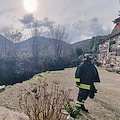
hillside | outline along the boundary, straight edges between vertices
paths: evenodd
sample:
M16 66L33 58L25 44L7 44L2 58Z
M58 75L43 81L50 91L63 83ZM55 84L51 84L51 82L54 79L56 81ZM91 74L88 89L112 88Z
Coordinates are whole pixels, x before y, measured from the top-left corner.
M4 54L11 49L11 47L15 44L13 42L4 37L5 36L0 35L0 53L3 54Z
M73 49L75 50L76 48L80 48L84 51L87 52L85 51L89 51L89 47L90 49L89 44L91 39L86 39L88 40L85 40L78 42L72 44Z
M37 44L39 45L40 53L43 54L49 54L53 55L52 54L54 55L56 50L58 49L58 44L62 49L62 54L66 55L70 54L72 49L75 50L76 48L80 48L84 51L87 52L85 51L89 51L89 43L91 39L85 40L71 44L67 43L66 42L53 39L49 38L41 37L37 37ZM20 43L20 48L18 49L22 52L24 52L31 53L32 51L32 47L31 47L33 43L34 38L29 38L31 39L28 39Z
M75 50L77 48L82 48L84 52L85 49L85 51L88 50L89 46L89 43L90 39L86 40L85 40L71 44L67 43L63 41L55 40L56 39L47 38L39 36L38 37L34 37L27 39L26 40L19 43L14 43L11 41L5 38L4 36L0 35L0 51L2 54L5 50L5 49L9 51L10 47L16 46L18 48L19 46L19 51L22 53L31 53L32 51L33 44L35 45L36 43L40 53L43 54L55 54L55 50L57 49L58 45L63 48L62 54L69 54L73 48Z
M72 47L71 46L71 45L63 41L61 41L49 38L41 37L42 36L33 37L19 43L14 43L6 38L4 36L0 35L0 53L5 54L5 52L8 52L12 50L13 49L19 49L19 52L22 53L29 53L33 52L33 46L35 50L35 47L37 51L38 50L40 54L49 55L55 55L55 53L58 49L62 50L61 53L62 54L66 55L70 53Z
M26 40L20 43L19 50L21 52L30 53L32 52L32 48L34 44L37 48L35 49L38 49L40 53L41 54L45 54L46 56L46 54L50 55L54 55L56 50L56 49L60 49L62 50L62 54L69 54L71 50L71 45L63 41L61 41L49 38L42 37L38 36L39 37L33 37Z
M84 41L77 42L73 44L72 45L72 46L75 51L76 48L80 48L85 52L91 51L93 48L93 47L98 48L98 45L103 42L106 42L104 41L110 37L110 35L106 35L104 36L100 36L92 37L91 39L83 40Z
M19 48L19 52L22 53L29 53L33 52L33 47L37 49L35 50L38 50L40 54L49 55L55 55L55 52L61 49L62 51L60 52L64 55L66 55L70 54L72 49L75 50L76 48L80 48L85 52L90 51L90 48L91 50L93 45L97 43L97 45L100 43L105 41L109 36L110 35L106 36L99 36L93 37L90 39L85 40L81 41L71 44L67 43L63 41L53 39L49 38L47 38L40 36L33 37L19 43L14 43L11 41L7 39L1 35L0 36L0 52L3 53L5 52L5 48L8 52L14 45L15 48Z

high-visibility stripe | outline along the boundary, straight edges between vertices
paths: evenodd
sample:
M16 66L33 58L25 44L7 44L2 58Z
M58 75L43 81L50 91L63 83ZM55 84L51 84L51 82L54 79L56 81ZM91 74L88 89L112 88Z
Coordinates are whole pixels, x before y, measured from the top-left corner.
M81 105L80 104L76 104L77 107L81 107Z
M80 82L80 78L75 78L76 82Z
M78 85L80 86L75 85L78 87L84 89L90 90L90 85L82 84Z
M76 101L76 104L85 104L82 102Z
M76 105L77 107L81 107L81 105L85 104L82 102L76 101Z
M80 104L80 102L78 101L76 101L76 104Z
M76 103L79 103L79 101L76 101Z
M85 101L86 100L82 100L83 104Z

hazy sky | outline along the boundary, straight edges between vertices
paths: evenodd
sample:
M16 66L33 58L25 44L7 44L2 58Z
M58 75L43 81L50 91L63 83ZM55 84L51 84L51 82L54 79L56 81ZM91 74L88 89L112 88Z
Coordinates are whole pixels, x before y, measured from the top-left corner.
M79 41L99 35L104 35L111 32L115 25L112 21L116 18L118 17L118 12L120 8L119 0L36 0L37 2L37 6L35 10L36 11L31 12L31 13L26 10L24 6L24 1L26 0L0 0L0 31L2 31L5 27L13 25L15 28L30 29L34 26L31 25L36 21L45 28L47 29L59 24L68 28L69 30L69 36L72 41L71 42Z

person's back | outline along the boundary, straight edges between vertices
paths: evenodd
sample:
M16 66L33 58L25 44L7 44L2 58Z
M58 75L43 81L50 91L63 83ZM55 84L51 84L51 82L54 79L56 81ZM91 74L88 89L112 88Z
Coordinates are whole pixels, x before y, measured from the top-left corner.
M94 58L92 54L85 54L84 62L80 65L77 68L77 69L75 73L76 85L79 89L78 97L76 103L76 108L80 110L81 109L87 112L88 112L87 108L86 110L84 106L85 101L90 94L91 99L92 98L93 98L95 94L92 94L91 96L91 91L95 93L97 90L95 89L94 82L100 82L99 76L97 70L93 64L94 60Z

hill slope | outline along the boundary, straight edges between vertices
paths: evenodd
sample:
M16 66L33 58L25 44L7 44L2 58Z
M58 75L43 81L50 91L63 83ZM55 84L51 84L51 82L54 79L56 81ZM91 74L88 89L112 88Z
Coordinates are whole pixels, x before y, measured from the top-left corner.
M90 39L85 40L71 44L66 43L66 42L53 39L49 38L41 37L42 36L33 37L19 43L14 43L11 41L7 39L1 35L0 36L0 52L3 53L5 52L5 48L6 49L9 51L10 48L14 46L15 47L16 45L16 49L19 45L19 51L22 53L32 53L33 51L33 47L37 49L38 50L40 54L49 55L55 55L56 51L61 50L59 49L63 50L60 52L64 55L66 55L70 54L72 49L75 50L77 48L81 48L84 52L91 51L89 50L93 48L91 47L97 44L98 45L100 43L105 41L109 36L110 35L106 36L101 36L93 37Z
M85 51L89 51L89 43L91 39L86 39L88 40L85 40L78 42L72 44L73 49L80 48L84 51L87 52Z
M68 54L71 50L71 45L63 41L61 41L49 38L42 37L38 36L39 37L33 37L24 41L20 43L20 48L18 49L22 52L32 53L30 52L32 52L32 48L35 47L32 45L35 45L41 54L45 54L52 55L52 54L54 55L56 50L59 49L63 50L62 51L62 54Z

